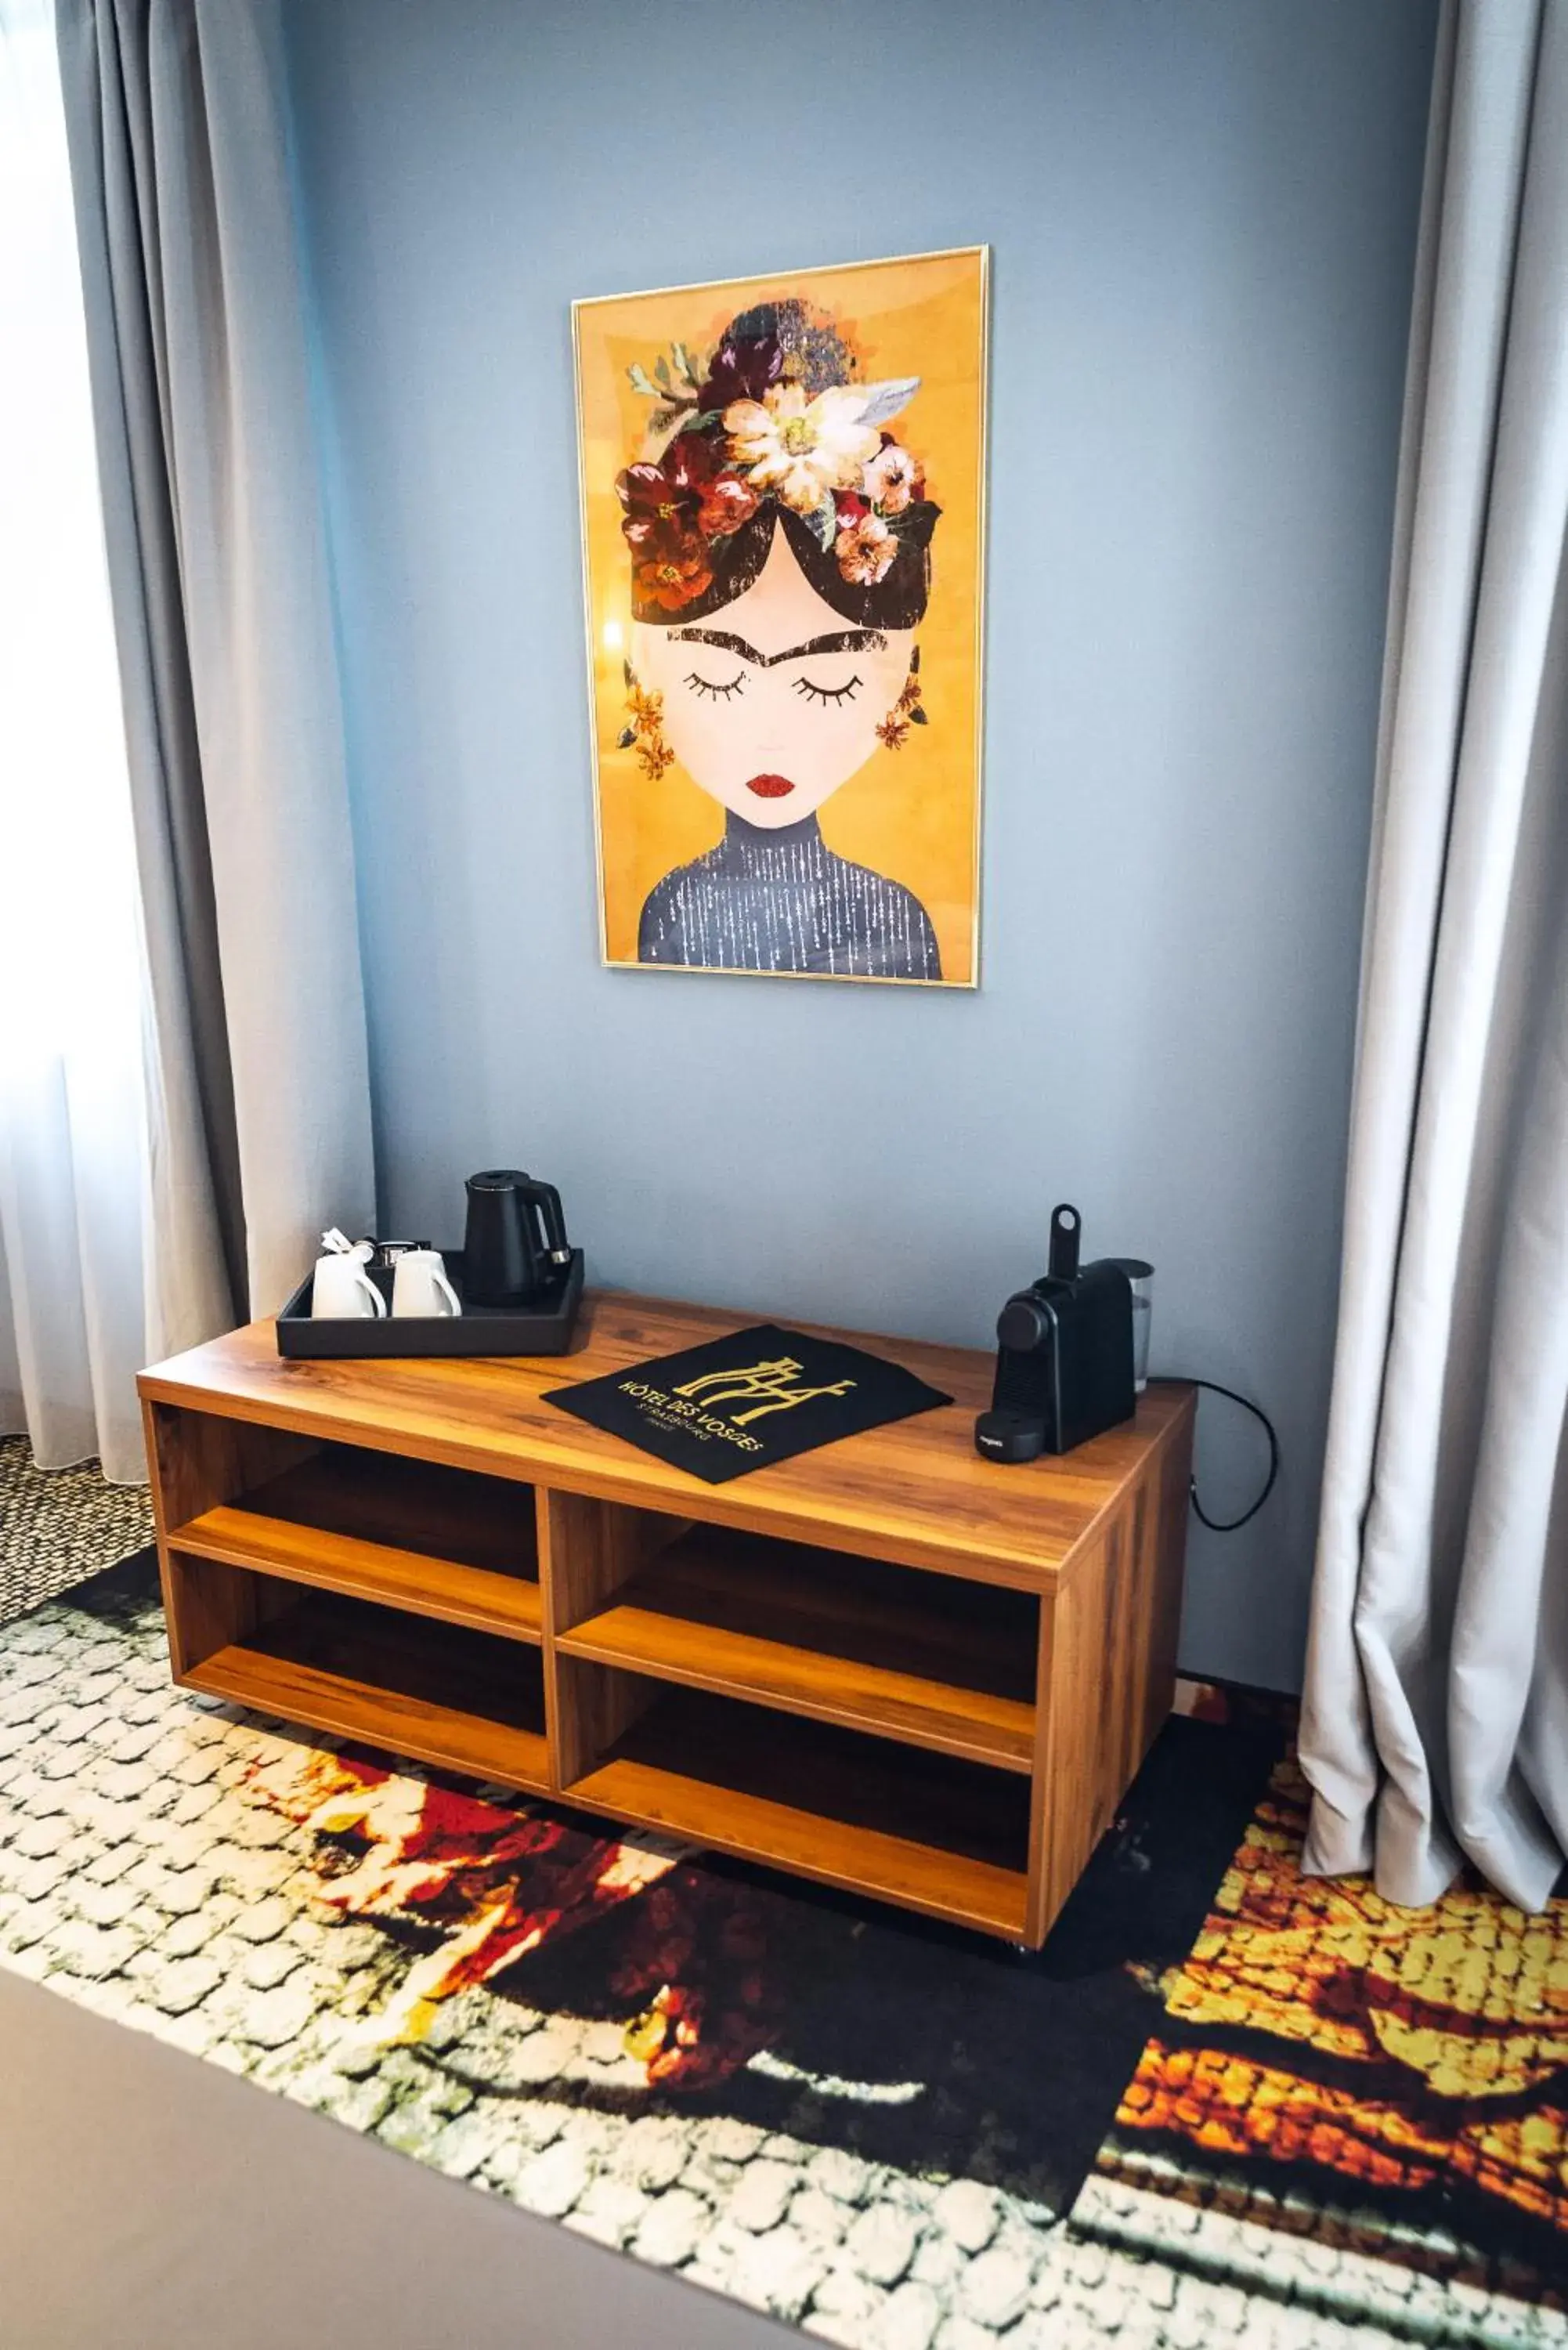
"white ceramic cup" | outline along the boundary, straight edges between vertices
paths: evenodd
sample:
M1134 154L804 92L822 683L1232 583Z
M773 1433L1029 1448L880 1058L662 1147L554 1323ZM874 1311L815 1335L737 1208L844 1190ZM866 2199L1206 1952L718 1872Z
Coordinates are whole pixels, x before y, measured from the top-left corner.
M395 1317L429 1318L459 1315L462 1309L445 1272L442 1257L438 1250L407 1250L395 1260L392 1313Z
M386 1316L388 1308L384 1298L366 1271L364 1263L357 1254L328 1253L317 1259L313 1277L311 1312L313 1318L346 1319Z

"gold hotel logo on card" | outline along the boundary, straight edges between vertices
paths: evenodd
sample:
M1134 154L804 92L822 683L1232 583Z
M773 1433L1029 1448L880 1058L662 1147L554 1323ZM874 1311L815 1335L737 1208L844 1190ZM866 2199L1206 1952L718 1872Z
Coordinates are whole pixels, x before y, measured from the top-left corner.
M793 1357L784 1357L772 1362L765 1361L753 1367L708 1374L677 1387L674 1393L689 1399L704 1393L704 1409L711 1409L716 1404L752 1399L755 1408L743 1411L732 1411L724 1416L741 1428L767 1414L789 1409L823 1396L840 1397L851 1391L857 1382L846 1379L816 1387L794 1387L789 1383L800 1376L804 1366Z
M857 1383L848 1378L816 1386L796 1385L805 1367L796 1358L786 1356L751 1366L706 1373L667 1392L641 1379L623 1379L620 1390L637 1400L647 1417L658 1427L682 1429L704 1441L719 1436L742 1451L756 1452L763 1449L760 1440L744 1432L751 1423L772 1413L784 1412L823 1397L840 1398L851 1392Z

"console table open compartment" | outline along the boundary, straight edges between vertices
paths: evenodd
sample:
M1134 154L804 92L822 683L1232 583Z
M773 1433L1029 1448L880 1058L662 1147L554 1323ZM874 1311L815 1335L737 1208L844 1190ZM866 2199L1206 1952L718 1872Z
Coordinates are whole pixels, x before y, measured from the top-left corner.
M1194 1397L1174 1383L1144 1395L1135 1420L1061 1460L999 1469L973 1452L971 1417L990 1398L990 1357L887 1338L867 1342L955 1397L956 1403L711 1488L541 1401L544 1391L711 1339L745 1318L603 1293L587 1299L574 1355L533 1360L284 1362L262 1322L141 1375L173 1673L183 1684L299 1722L1037 1946L1057 1913L1168 1709L1172 1691Z

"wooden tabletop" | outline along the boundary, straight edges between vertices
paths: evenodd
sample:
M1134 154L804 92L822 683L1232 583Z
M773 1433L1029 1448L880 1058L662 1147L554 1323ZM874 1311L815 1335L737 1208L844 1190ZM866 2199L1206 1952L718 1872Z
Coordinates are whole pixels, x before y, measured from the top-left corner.
M990 1354L799 1324L814 1335L869 1347L952 1396L954 1404L837 1441L714 1487L542 1400L550 1388L606 1375L772 1318L604 1291L587 1292L570 1354L530 1358L289 1361L277 1355L273 1322L259 1321L142 1372L139 1384L144 1399L547 1485L565 1480L574 1491L753 1531L823 1539L844 1550L1033 1589L1055 1575L1142 1463L1193 1408L1193 1390L1176 1382L1153 1386L1139 1399L1135 1419L1063 1457L1006 1467L983 1461L973 1448L973 1416L990 1403L994 1358Z

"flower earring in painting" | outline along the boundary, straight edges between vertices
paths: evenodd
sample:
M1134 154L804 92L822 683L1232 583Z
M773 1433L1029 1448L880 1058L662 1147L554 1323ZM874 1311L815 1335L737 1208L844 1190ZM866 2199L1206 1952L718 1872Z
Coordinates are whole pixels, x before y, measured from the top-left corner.
M912 650L909 671L898 702L877 728L877 737L887 748L896 750L902 747L911 724L924 725L929 723L928 714L921 704L921 690L919 679L919 650L918 644Z
M618 748L634 748L644 775L651 781L658 781L675 759L662 733L663 693L647 692L640 687L628 661L624 669L629 722L618 738Z

